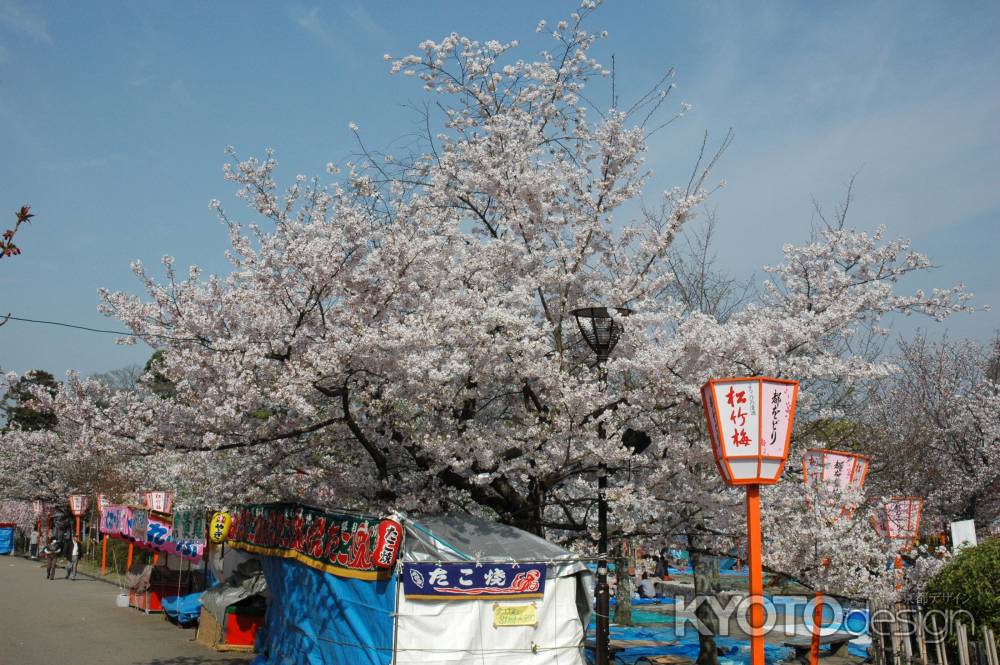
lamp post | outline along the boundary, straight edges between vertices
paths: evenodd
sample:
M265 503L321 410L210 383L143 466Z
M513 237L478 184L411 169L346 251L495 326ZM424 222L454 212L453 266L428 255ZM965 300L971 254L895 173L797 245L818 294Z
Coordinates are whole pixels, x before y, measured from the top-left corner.
M597 616L595 641L596 665L609 665L610 590L607 581L607 479L608 471L605 462L600 462L598 473L598 513L599 545L597 579L595 594ZM576 319L579 330L590 348L596 354L599 369L608 358L620 339L623 328L620 322L616 321L615 316L622 317L628 316L632 311L624 308L588 307L576 309L570 312ZM603 423L599 423L598 431L601 438L605 438L606 434Z
M764 665L762 553L760 518L760 485L777 483L786 462L791 436L798 391L798 381L759 377L710 380L701 388L702 400L716 465L724 482L730 486L746 485L746 507L750 605L751 645L751 665Z
M806 485L821 486L841 491L852 488L860 490L863 486L869 469L869 458L863 455L848 452L822 449L808 449L803 459L803 480ZM812 641L810 652L810 665L817 665L819 657L820 632L823 616L823 590L816 589L813 618ZM824 569L829 568L829 560L824 558L823 565ZM834 521L849 509L845 506ZM854 506L850 506L850 513L853 514Z
M70 495L69 499L70 511L75 518L75 533L78 539L81 534L81 516L86 512L89 502L87 495Z
M873 524L877 532L888 541L891 548L896 551L895 564L897 579L897 590L902 588L903 566L901 553L908 550L912 547L919 532L919 526L922 513L923 499L919 497L897 496L888 499L884 499L876 509Z

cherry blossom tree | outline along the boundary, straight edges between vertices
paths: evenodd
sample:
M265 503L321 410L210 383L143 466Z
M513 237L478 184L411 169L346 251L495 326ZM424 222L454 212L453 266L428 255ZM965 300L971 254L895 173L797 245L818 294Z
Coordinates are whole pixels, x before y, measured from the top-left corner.
M912 494L926 497L926 515L944 522L960 519L977 519L981 525L1000 517L996 499L1000 490L1000 426L995 415L1000 409L1000 389L990 371L995 367L996 347L968 340L931 340L924 334L911 340L900 340L897 360L900 370L887 380L874 383L869 391L870 399L864 416L873 457L875 486L884 494Z

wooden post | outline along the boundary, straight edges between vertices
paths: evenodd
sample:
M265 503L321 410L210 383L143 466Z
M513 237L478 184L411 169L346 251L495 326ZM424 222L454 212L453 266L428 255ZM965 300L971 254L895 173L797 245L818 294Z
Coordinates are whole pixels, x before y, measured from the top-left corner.
M906 663L912 663L912 655L913 657L911 636L906 623L900 622L903 627L901 631L900 636L903 648L903 653ZM899 611L905 610L905 606L901 603L897 606Z
M762 543L760 517L760 492L759 485L747 485L746 500L746 511L748 539L749 589L750 596L751 656L750 665L765 665L763 629L764 622L762 566Z
M106 563L108 540L108 536L106 533L103 537L102 544L101 569L101 573L102 577L106 575Z
M957 623L957 641L959 660L960 665L970 665L968 639L966 629L964 625L960 623Z
M989 628L983 625L983 636L984 646L988 657L988 661L993 665L1000 665L1000 656L998 654L995 637L993 631Z
M939 665L948 665L948 660L946 647L945 643L946 635L939 633L939 637L937 643L937 649L939 657ZM937 627L938 622L936 617L935 620L935 627Z
M916 629L917 627L917 645L921 662L925 665L929 663L927 646L926 643L926 637L923 624L924 620L924 616L921 612L917 612Z

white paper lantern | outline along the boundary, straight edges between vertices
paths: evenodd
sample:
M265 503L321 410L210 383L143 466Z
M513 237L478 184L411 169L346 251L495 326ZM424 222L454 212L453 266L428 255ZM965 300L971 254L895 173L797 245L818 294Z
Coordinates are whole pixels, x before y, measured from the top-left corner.
M729 485L775 484L781 476L789 450L799 383L797 381L760 377L710 380L700 389L716 464L723 479Z

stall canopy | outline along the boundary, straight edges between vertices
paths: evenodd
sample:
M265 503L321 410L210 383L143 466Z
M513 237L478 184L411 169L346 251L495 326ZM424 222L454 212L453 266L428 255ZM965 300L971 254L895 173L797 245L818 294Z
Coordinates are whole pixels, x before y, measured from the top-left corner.
M201 560L205 545L204 541L177 540L173 537L171 516L146 509L122 505L108 505L101 511L99 529L102 534L131 542L142 548L176 555L197 565Z
M265 630L259 638L257 665L294 662L309 665L406 665L438 663L453 665L513 665L521 663L583 665L583 636L589 619L592 576L578 556L538 537L515 528L465 516L413 520L401 515L388 519L338 513L292 504L242 506L234 512L229 545L260 555L270 594Z

